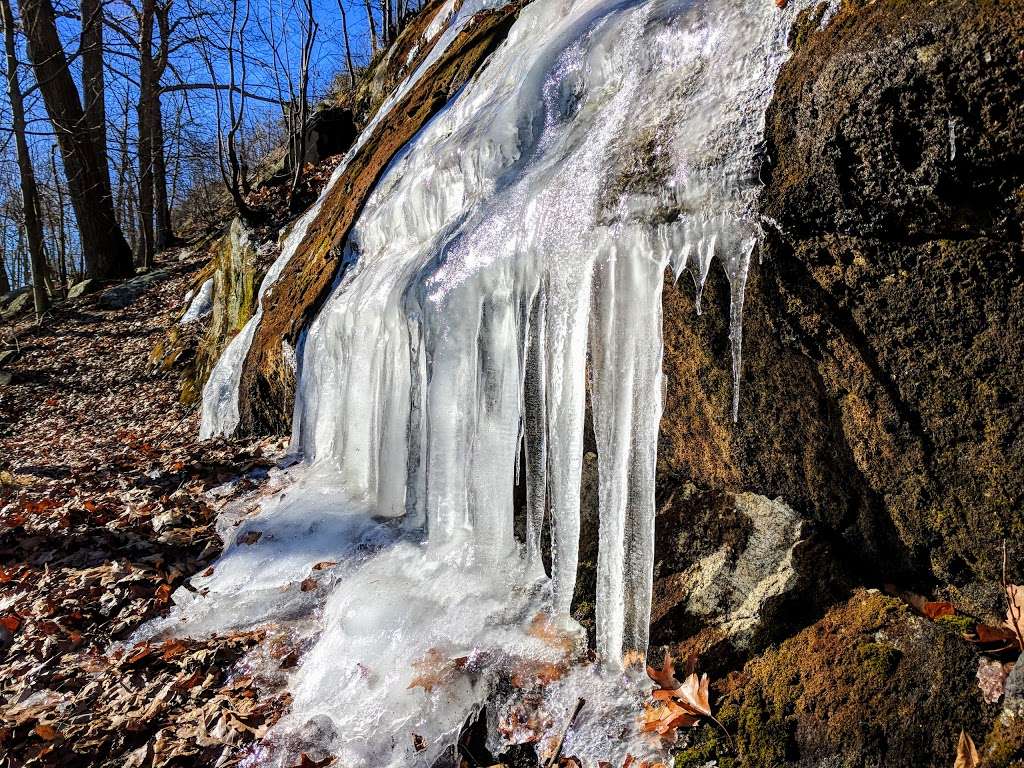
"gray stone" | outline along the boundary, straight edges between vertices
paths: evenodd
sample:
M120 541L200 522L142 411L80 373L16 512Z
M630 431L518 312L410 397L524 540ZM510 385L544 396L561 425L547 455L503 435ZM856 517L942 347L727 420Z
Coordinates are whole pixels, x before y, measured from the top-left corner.
M29 289L25 289L16 295L4 308L0 315L5 320L11 319L32 307L33 303L32 293Z
M1005 684L1004 714L1013 717L1024 717L1024 653L1017 660Z
M104 291L99 298L99 305L106 309L123 309L135 302L143 293L157 283L167 278L169 274L166 269L158 269L143 273L118 285Z
M92 279L86 279L74 284L68 292L67 298L72 299L79 298L95 291L99 287L97 281Z
M797 514L780 499L774 500L751 493L735 495L733 510L746 524L745 544L741 546L724 543L694 562L689 567L662 580L657 589L661 596L657 610L682 608L705 626L716 626L737 650L745 648L762 622L765 607L787 595L797 586L798 574L794 562L794 553L803 540L804 523Z

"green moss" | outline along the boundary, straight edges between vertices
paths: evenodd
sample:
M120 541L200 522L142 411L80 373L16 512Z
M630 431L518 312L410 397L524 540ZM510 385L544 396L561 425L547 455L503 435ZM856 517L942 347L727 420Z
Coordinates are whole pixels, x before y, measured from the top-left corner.
M744 768L777 768L785 763L787 756L791 751L791 724L779 716L780 697L775 699L774 706L770 706L758 690L746 696L739 707L737 744Z
M1007 717L998 719L986 738L982 750L982 768L1022 768L1024 764L1024 718Z
M866 676L879 680L886 680L895 670L901 657L900 651L892 646L880 643L870 642L857 646L857 656Z
M710 724L704 723L695 736L695 744L675 754L673 758L673 768L702 768L710 762L714 762L719 768L737 768L738 762L732 753L729 745L723 734Z
M955 615L951 616L944 616L937 619L935 623L939 626L957 635L962 635L971 633L975 628L977 622L971 617L960 615Z

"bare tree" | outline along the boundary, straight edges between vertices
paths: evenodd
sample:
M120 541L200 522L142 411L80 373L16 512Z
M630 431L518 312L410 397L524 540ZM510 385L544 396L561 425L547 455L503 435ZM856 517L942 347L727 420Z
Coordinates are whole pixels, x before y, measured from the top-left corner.
M370 33L371 47L371 56L375 56L378 50L379 46L376 24L373 12L371 0L364 0L364 4L367 18L367 22Z
M349 77L350 87L354 91L356 87L356 82L355 71L353 63L348 26L344 0L338 0L338 5L341 16L344 46Z
M45 106L59 143L70 195L77 219L82 251L88 276L98 278L113 278L131 275L134 271L131 251L115 217L105 149L97 145L95 134L90 129L57 31L53 7L50 0L21 0L21 10L29 51Z
M30 254L34 306L37 318L41 318L48 308L49 300L45 284L46 274L46 262L43 247L43 234L40 220L38 192L26 135L26 121L21 87L18 78L18 65L13 16L9 0L0 0L0 21L3 25L6 60L6 76L20 175L23 213Z
M309 116L309 73L310 61L318 27L314 17L312 0L304 0L303 41L301 53L297 95L292 107L297 112L293 120L290 140L293 150L291 154L292 164L292 178L289 193L289 203L294 205L295 193L301 181L306 150Z

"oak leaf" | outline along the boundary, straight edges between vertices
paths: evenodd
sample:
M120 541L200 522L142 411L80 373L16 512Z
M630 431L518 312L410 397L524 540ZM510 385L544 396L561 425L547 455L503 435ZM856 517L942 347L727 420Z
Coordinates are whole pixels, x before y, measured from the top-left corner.
M674 665L674 661L667 650L664 655L661 670L650 666L647 667L647 673L651 680L658 684L661 689L668 690L674 690L680 687L679 681L675 678Z
M681 702L686 709L694 713L709 717L711 716L711 709L709 699L709 681L707 673L698 677L696 673L691 673L683 684L675 693L676 698Z
M54 741L57 737L57 731L53 726L43 723L38 723L33 730L37 736L46 741Z
M956 757L953 768L976 768L980 762L979 754L971 737L962 730L958 741Z

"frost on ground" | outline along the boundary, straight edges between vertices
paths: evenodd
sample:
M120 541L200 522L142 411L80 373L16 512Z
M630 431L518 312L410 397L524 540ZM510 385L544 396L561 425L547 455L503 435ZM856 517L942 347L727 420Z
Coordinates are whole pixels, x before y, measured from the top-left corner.
M733 362L739 380L743 287L755 241L756 149L789 24L802 4L667 1L537 0L527 7L483 71L397 155L368 201L346 244L345 270L299 347L293 449L303 462L277 479L283 486L251 517L224 520L226 555L186 591L178 590L173 616L150 630L196 635L273 623L302 638L308 649L289 680L293 706L255 760L272 762L303 746L339 756L345 766L431 765L475 707L489 700L499 723L525 691L537 693L531 737L546 743L581 696L588 704L569 737L572 753L587 763L650 752L636 732L637 703L648 687L620 670L624 653L646 650L651 599L655 455L661 408L661 288L666 267L691 274L699 292L716 256L731 281ZM596 603L599 665L575 663L584 656L569 610L576 578L587 359L600 480L600 549ZM204 393L204 435L232 431L237 416L238 374L252 330L233 341ZM521 477L527 494L525 543L513 538L513 490ZM552 575L544 575L540 544L544 523L551 525ZM295 252L307 214L288 238L280 260Z

